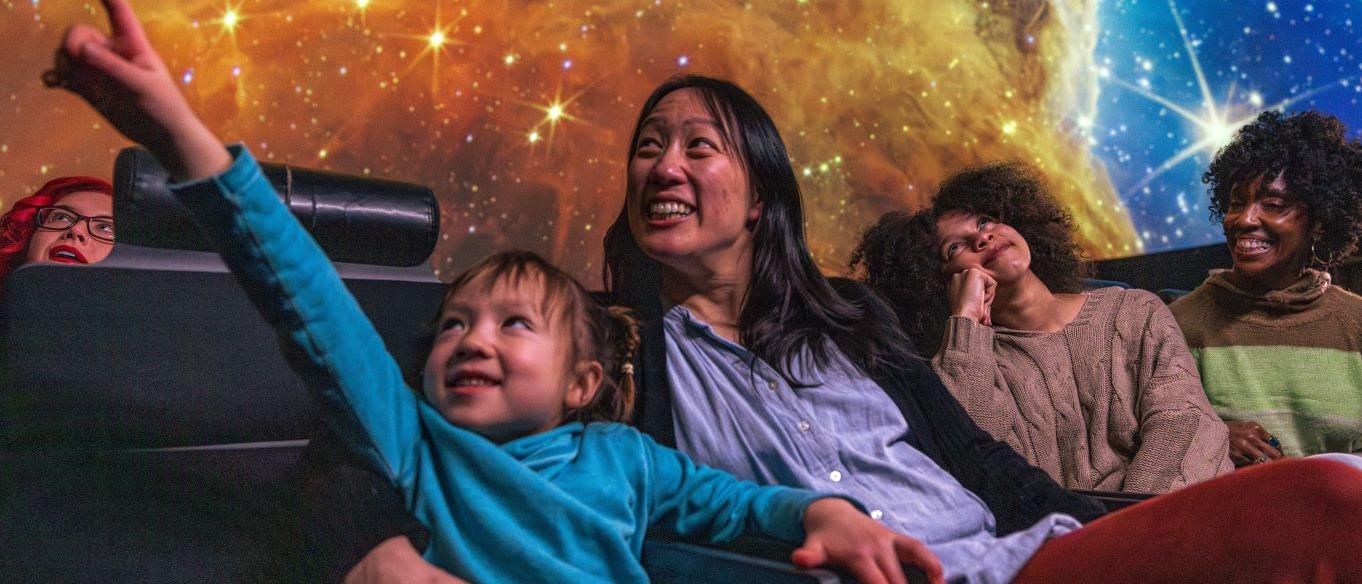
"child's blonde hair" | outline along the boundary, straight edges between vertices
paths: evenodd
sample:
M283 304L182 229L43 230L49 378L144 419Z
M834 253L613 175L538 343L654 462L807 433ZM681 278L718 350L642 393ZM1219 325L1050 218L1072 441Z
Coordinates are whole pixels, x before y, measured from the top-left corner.
M584 361L598 361L604 373L601 385L589 403L565 413L565 422L626 422L632 414L635 395L633 364L639 343L638 322L632 311L622 307L607 306L599 302L574 278L534 253L525 251L508 251L491 255L457 276L447 289L442 306L458 291L470 285L480 284L486 294L498 283L504 282L516 287L527 278L537 278L544 287L543 313L567 325L572 338L571 362L573 366Z

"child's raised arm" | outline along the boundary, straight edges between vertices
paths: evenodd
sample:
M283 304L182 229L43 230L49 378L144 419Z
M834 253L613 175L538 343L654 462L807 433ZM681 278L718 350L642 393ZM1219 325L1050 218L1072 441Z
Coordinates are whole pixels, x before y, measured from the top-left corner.
M120 132L149 148L176 181L192 181L171 187L219 247L223 258L267 320L307 356L307 361L293 360L295 368L322 402L328 419L348 443L397 483L408 479L420 434L416 400L382 341L315 242L289 212L249 153L240 147L229 152L193 112L173 82L126 0L102 0L111 20L111 35L85 25L69 28L57 53L54 69L44 74L44 82L76 93L97 109Z

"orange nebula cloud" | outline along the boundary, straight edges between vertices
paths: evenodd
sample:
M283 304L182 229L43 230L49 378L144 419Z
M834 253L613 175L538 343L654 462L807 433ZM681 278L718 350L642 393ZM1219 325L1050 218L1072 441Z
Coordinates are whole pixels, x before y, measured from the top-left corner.
M1079 239L1095 258L1138 253L1142 247L1102 167L1089 151L1084 122L1093 118L1097 91L1090 57L1097 33L1095 3L1076 0L937 1L907 0L724 2L585 1L211 0L133 3L193 106L225 141L243 141L262 159L424 183L435 189L444 209L441 240L431 263L447 277L495 248L518 247L542 252L594 285L599 282L602 235L621 205L628 134L642 101L656 84L674 74L692 72L734 79L758 97L778 122L803 185L812 250L825 270L839 273L860 231L885 210L921 206L939 181L958 168L998 159L1023 159L1039 166L1080 226ZM0 201L6 206L52 177L70 174L110 175L114 153L126 143L74 97L44 90L38 82L65 25L80 22L105 24L96 4L6 2L0 26L12 54L0 66Z

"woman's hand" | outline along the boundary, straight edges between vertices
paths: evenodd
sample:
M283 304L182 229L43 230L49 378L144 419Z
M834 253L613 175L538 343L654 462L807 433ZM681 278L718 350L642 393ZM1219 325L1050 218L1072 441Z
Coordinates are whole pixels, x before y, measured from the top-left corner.
M1226 421L1229 432L1230 455L1236 466L1244 466L1279 459L1284 457L1281 451L1271 444L1276 440L1271 434L1254 421Z
M109 36L92 26L78 25L67 30L57 51L53 69L43 74L43 82L51 87L62 87L82 97L126 137L147 147L178 182L219 174L230 166L231 158L218 140L195 115L174 84L163 62L149 42L139 22L126 0L101 0L110 17L111 29Z
M951 276L947 291L953 316L965 316L985 326L992 326L991 317L991 306L996 290L997 283L993 278L978 268L968 268Z
M368 553L345 577L344 584L468 584L463 580L455 577L426 562L417 551L406 536L395 536L381 543Z
M863 584L907 584L901 563L909 564L922 569L932 584L944 584L943 570L939 560L924 544L912 538L896 533L862 513L844 499L826 498L812 503L805 512L804 521L806 537L802 546L793 552L791 560L797 567L808 568L831 565L845 569Z

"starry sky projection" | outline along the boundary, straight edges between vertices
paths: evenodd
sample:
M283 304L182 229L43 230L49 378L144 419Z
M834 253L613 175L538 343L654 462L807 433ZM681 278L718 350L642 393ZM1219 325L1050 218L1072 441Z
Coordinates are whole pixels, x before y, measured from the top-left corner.
M954 169L995 159L1017 158L1037 165L1080 225L1079 239L1094 257L1112 257L1213 242L1200 175L1212 151L1242 119L1268 107L1325 108L1357 128L1356 100L1362 88L1353 18L1362 18L1356 2L1281 3L1045 0L753 0L748 2L639 0L326 0L133 0L151 36L196 110L225 140L245 142L262 159L424 183L434 188L445 212L433 266L446 277L491 250L515 246L545 253L592 284L599 283L600 239L622 203L625 142L638 108L652 86L674 74L692 72L732 78L756 94L780 125L805 193L811 248L825 270L839 273L859 231L885 210L921 205L937 183ZM113 156L126 143L74 98L42 89L39 79L66 24L105 22L96 2L0 0L0 29L10 53L0 64L0 202L6 206L53 176L110 173Z
M1357 107L1362 94L1362 3L1354 1L1215 1L1123 0L1103 4L1099 13L1101 30L1094 57L1103 91L1088 132L1094 153L1102 159L1147 251L1178 248L1224 241L1218 224L1209 223L1206 190L1200 179L1216 148L1228 141L1236 129L1264 109L1316 109L1337 115L1350 128L1350 139L1362 136L1362 111Z

